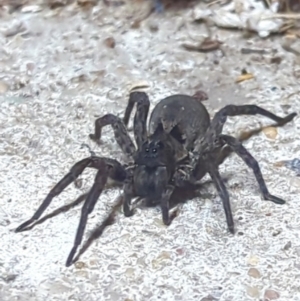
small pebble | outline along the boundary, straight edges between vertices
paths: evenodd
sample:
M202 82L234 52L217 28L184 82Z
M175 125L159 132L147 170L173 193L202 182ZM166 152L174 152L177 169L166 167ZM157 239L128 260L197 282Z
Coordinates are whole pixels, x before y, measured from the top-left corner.
M83 183L83 180L81 179L76 179L74 182L75 187L77 188L81 188Z
M126 276L129 277L133 277L135 273L135 269L130 267L126 269L125 272Z
M85 263L81 261L78 261L74 263L75 268L79 269L86 268L86 264Z
M275 139L277 135L277 129L274 127L267 127L262 130L265 135L268 139Z
M300 173L300 159L294 158L295 159L291 160L284 161L285 166L290 169L296 172L299 177Z
M160 1L162 0L153 0L154 4L155 11L159 13L162 13L164 10L164 6L162 2Z
M109 48L115 48L116 43L114 38L113 37L109 37L104 40L105 45Z
M207 100L209 99L207 98L209 98L207 93L201 90L199 90L195 92L193 96L196 99L201 102Z
M280 297L280 294L277 292L273 290L269 289L270 290L266 290L264 296L264 301L276 300L277 299Z
M261 276L260 272L255 268L250 268L248 271L248 275L251 277L256 278L260 278Z
M3 94L8 91L9 86L4 82L2 81L0 81L0 94Z
M280 64L282 60L282 58L278 56L274 57L272 57L270 61L271 64Z
M247 263L250 265L254 266L258 264L259 262L259 258L257 256L253 255L252 255L247 259Z
M176 251L177 255L183 255L185 252L186 251L182 248L177 248Z
M48 4L51 9L53 9L67 5L67 0L48 0Z
M291 245L291 241L290 241L286 243L284 247L284 250L286 250L290 249L292 244Z
M42 9L42 6L38 5L30 5L23 7L21 10L22 13L36 13L42 11L43 7Z
M201 299L200 301L215 301L219 299L212 297L214 296L209 295L208 296Z
M28 62L26 65L27 72L31 74L35 68L35 64L31 62Z
M171 254L170 253L166 251L162 251L158 257L156 259L152 260L152 268L157 269L162 266L164 261L169 259L171 258Z
M1 279L7 283L14 281L17 277L19 275L13 274L5 273L1 275L0 278Z
M260 294L259 289L256 287L247 286L246 290L248 295L253 298L258 298Z
M76 279L77 278L82 278L89 279L89 274L87 270L77 270L73 273Z
M148 24L149 28L151 32L157 32L159 28L159 27L157 23L158 22L156 22L152 20L150 20Z
M77 0L77 4L81 6L92 6L96 5L98 1L96 0Z

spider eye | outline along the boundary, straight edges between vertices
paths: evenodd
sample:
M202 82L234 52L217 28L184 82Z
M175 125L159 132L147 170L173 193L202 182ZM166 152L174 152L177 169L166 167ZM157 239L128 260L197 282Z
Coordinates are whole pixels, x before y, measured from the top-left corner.
M157 148L163 148L163 143L162 142L158 142L157 144Z
M155 149L154 147L152 150L153 153L156 153L157 151L156 147Z
M148 153L149 152L149 148L146 148L145 151L146 152Z

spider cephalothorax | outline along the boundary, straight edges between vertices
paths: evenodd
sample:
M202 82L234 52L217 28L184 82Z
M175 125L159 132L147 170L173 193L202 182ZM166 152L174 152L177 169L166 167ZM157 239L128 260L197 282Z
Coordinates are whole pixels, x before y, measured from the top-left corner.
M285 201L269 193L257 162L242 144L241 140L228 135L223 135L222 130L228 116L247 115L254 115L258 114L269 118L277 122L276 126L281 126L292 120L297 114L292 113L283 118L277 116L266 110L254 105L245 105L239 106L229 105L220 110L211 121L204 105L198 99L185 95L174 95L161 100L155 107L151 115L149 123L149 132L147 132L147 120L149 108L149 98L144 92L131 92L123 120L111 113L95 120L95 133L89 137L96 142L100 142L102 128L108 125L112 126L115 138L121 149L130 158L130 163L122 164L111 158L92 156L84 159L75 164L70 171L50 192L32 217L17 228L16 233L32 228L39 219L54 197L59 194L81 174L87 167L96 169L97 173L92 187L87 195L83 206L74 244L66 263L66 267L72 264L78 247L81 244L88 216L92 212L97 201L109 178L123 185L122 203L125 216L133 215L131 204L132 199L137 197L146 199L149 204L160 204L162 211L163 224L169 225L172 219L169 212L169 201L176 187L190 187L197 184L208 172L223 203L229 232L234 233L234 224L227 189L218 171L218 167L232 150L239 155L248 166L252 169L258 183L260 191L264 199L283 205ZM136 145L132 141L126 129L134 104L138 104L134 119L134 134Z
M159 203L162 194L171 180L175 170L176 164L178 160L176 150L179 148L183 149L182 145L173 137L164 133L162 127L158 127L154 134L149 137L149 139L144 142L141 147L136 153L134 157L135 167L133 173L133 186L135 194L141 197L148 198Z

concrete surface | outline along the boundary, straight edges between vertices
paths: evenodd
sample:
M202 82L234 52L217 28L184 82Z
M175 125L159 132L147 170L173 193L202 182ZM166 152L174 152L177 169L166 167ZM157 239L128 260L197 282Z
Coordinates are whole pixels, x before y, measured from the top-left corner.
M300 300L300 206L299 201L300 181L291 170L275 165L279 161L299 157L299 117L279 130L276 137L267 138L267 133L261 133L244 143L259 162L270 192L285 199L287 205L279 206L262 200L253 174L237 156L231 156L220 168L222 175L229 177L228 187L237 231L235 237L228 233L222 204L213 186L209 185L204 189L211 197L195 198L183 205L178 216L168 228L162 225L160 208L138 209L134 217L126 218L119 212L115 224L107 228L101 238L94 242L75 266L66 269L64 264L72 245L80 214L80 206L47 221L28 232L14 234L14 229L32 215L53 185L64 176L75 162L89 155L87 148L81 148L81 143L87 143L99 154L124 160L110 130L106 128L101 148L88 139L88 134L92 132L95 118L108 112L123 115L130 87L148 83L152 107L163 97L176 93L194 94L198 90L205 90L210 97L206 104L211 114L226 104L258 104L281 116L294 111L299 112L300 105L299 88L300 67L298 58L281 47L282 37L272 36L263 40L254 35L245 38L242 32L212 28L212 36L223 42L224 57L220 50L204 53L187 51L181 47L181 43L194 41L208 33L202 24L192 24L191 7L179 10L169 10L162 14L153 14L137 28L131 28L132 21L149 11L149 2L133 2L119 7L107 7L101 2L91 10L84 10L73 5L52 11L44 7L41 11L25 13L19 10L9 15L2 10L0 21L0 91L0 168L1 172L0 199L0 301L109 300L135 301L144 300L219 301L244 300ZM110 190L102 194L89 219L85 237L105 218L120 190ZM73 201L90 187L94 176L93 170L82 174L82 188L72 185L53 201L47 212ZM241 117L228 119L225 131L236 136L243 130L271 124L265 117ZM238 84L234 82L244 68L256 77ZM266 49L267 54L241 54L241 47ZM115 39L115 48L109 48L104 41L111 36ZM270 63L272 57L281 57L281 63ZM15 25L19 34L8 34Z

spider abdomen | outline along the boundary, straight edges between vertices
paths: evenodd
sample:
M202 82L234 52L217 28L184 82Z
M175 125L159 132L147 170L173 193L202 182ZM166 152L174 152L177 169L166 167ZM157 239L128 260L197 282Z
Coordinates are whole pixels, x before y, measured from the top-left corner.
M194 142L197 138L204 135L210 123L210 118L207 110L201 102L195 98L187 95L178 94L170 96L160 101L155 107L151 114L149 128L150 126L150 133L154 133L159 126L162 126L165 132L172 135L176 139L184 143L185 147L189 150L193 148Z

